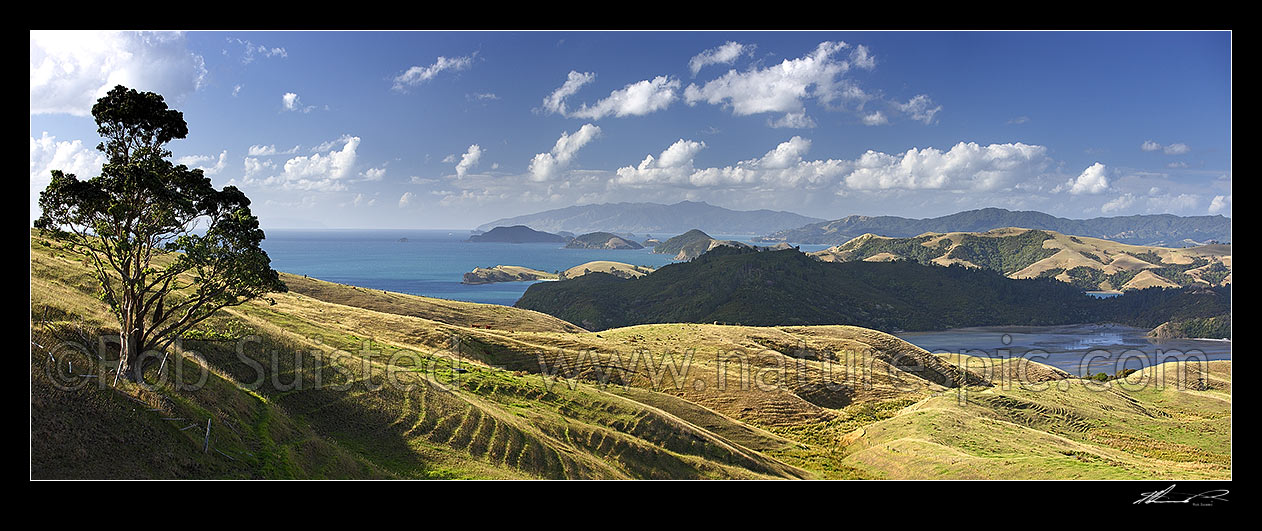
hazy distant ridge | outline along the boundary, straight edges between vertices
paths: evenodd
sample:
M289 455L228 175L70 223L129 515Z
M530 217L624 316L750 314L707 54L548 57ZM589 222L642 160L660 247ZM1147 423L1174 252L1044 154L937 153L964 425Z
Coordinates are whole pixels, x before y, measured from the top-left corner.
M682 201L671 205L651 203L613 203L575 206L497 220L479 226L476 230L487 230L499 226L524 225L536 230L555 233L562 231L581 233L601 231L607 232L644 234L679 234L694 228L714 234L766 234L824 221L790 212L766 210L738 211L715 206L702 202Z
M1054 231L1062 233L1106 239L1130 244L1175 247L1194 245L1186 240L1203 243L1213 240L1223 243L1231 241L1231 219L1220 215L1183 217L1169 214L1070 219L1057 217L1037 211L1013 211L997 208L984 208L929 219L912 219L893 216L850 216L837 220L815 223L793 229L771 233L762 240L812 244L842 244L855 237L868 233L891 237L912 237L928 232L981 232L1004 227L1019 227Z

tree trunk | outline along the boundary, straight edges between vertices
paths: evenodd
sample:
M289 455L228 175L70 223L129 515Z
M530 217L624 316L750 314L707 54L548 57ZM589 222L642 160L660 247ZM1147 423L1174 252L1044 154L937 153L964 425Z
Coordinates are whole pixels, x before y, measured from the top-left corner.
M120 354L121 358L119 371L122 378L134 382L142 382L144 370L153 363L153 356L145 356L146 345L142 342L142 331L134 326L130 332L125 330L120 332Z

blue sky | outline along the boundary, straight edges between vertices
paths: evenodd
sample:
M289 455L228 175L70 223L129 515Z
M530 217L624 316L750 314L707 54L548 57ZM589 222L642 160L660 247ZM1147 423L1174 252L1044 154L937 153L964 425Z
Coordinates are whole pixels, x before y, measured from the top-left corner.
M190 135L169 145L175 158L210 175L217 186L234 185L247 192L264 227L469 228L497 218L580 204L631 201L669 203L690 199L735 209L769 208L834 220L852 214L928 217L988 206L1034 210L1072 218L1152 213L1231 215L1231 33L1223 32L467 32L31 32L31 212L52 168L92 177L101 165L90 105L115 84L162 93L188 120Z

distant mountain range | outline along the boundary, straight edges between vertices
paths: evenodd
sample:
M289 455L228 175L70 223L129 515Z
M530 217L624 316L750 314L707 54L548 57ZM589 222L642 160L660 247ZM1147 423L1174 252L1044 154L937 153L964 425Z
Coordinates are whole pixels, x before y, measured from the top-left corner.
M1167 214L1106 217L1079 220L1062 218L1035 211L1013 211L997 208L984 208L929 219L913 219L891 216L849 216L838 220L813 223L797 228L778 231L758 239L763 242L786 242L808 244L842 244L856 237L869 233L890 237L912 237L929 232L939 233L956 232L981 232L1004 227L1017 227L1055 231L1060 233L1106 239L1128 244L1170 247L1188 247L1212 242L1229 243L1231 239L1231 219L1220 215L1186 217Z
M768 210L738 211L711 205L704 202L683 201L670 205L651 203L611 203L575 206L497 220L478 226L477 230L484 231L503 226L524 225L535 230L556 233L567 231L579 234L594 232L629 233L648 235L680 234L692 229L698 229L714 234L767 234L825 221L789 212Z

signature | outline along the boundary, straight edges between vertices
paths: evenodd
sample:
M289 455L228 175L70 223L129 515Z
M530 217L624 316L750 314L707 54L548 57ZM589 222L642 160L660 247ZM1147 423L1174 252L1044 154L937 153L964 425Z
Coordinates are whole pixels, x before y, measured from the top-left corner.
M1191 494L1172 492L1176 484L1172 485L1164 490L1143 493L1141 498L1137 500L1132 504L1152 504L1157 503L1190 504L1199 506L1210 505L1217 501L1229 501L1224 497L1230 492L1225 489L1218 489L1206 491L1198 494Z

